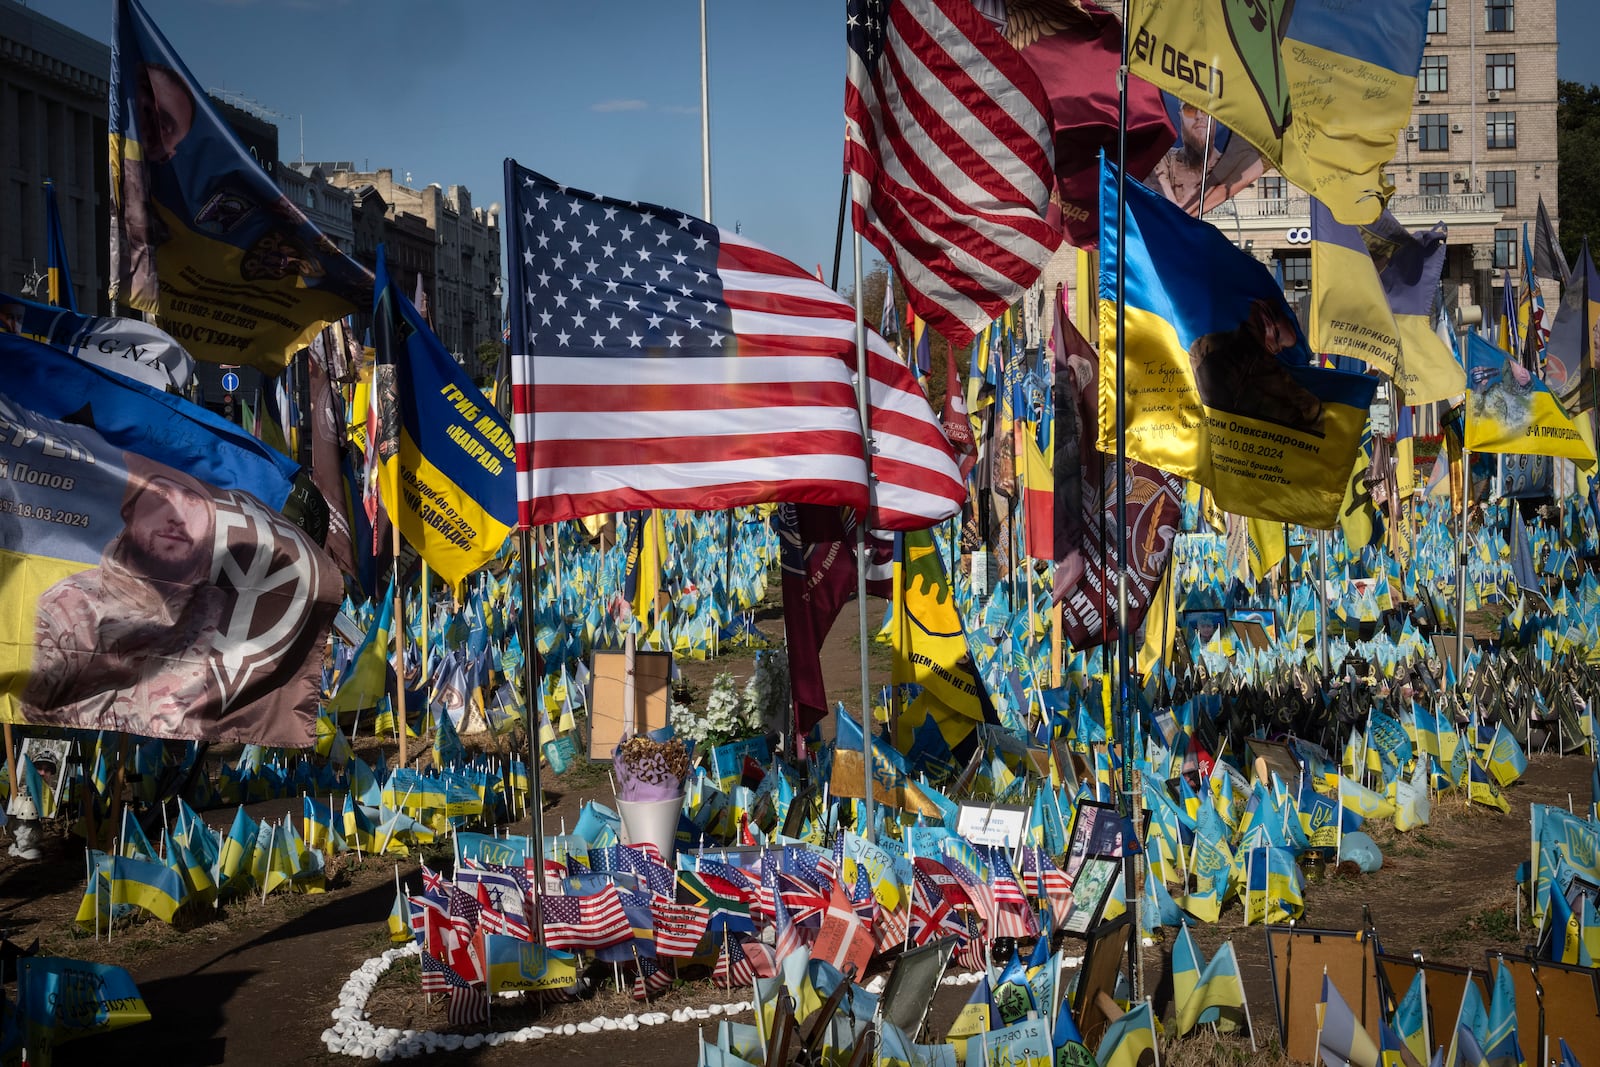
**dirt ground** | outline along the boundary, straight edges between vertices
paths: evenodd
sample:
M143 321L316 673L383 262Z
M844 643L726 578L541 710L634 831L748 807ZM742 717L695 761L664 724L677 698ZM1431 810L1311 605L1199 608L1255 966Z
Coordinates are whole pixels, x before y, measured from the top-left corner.
M56 1059L62 1065L129 1062L289 1064L349 1062L326 1051L320 1039L350 971L390 946L383 923L394 898L395 860L341 860L332 865L326 895L284 895L230 903L215 912L181 919L173 928L152 920L98 941L76 931L71 921L84 889L83 858L57 837L45 862L23 863L0 854L0 933L22 946L39 937L44 952L128 966L154 1016L150 1023L60 1047ZM1307 883L1307 926L1354 929L1369 911L1389 952L1421 951L1429 959L1481 967L1486 950L1518 951L1533 936L1524 921L1518 932L1513 870L1529 853L1528 804L1588 801L1590 766L1588 760L1535 754L1524 780L1507 791L1513 813L1505 816L1449 798L1435 801L1431 826L1407 835L1375 831L1386 860L1380 873L1351 877L1333 872ZM715 1036L714 1019L434 1054L430 1062L488 1064L586 1062L613 1066L692 1064L698 1035ZM1196 940L1209 956L1226 938L1234 940L1262 1050L1252 1058L1242 1041L1205 1036L1185 1040L1171 1062L1266 1065L1285 1062L1276 1051L1276 1027L1263 932L1244 926L1236 903L1215 924L1195 927ZM442 1003L426 1004L416 981L416 964L407 960L379 983L367 1007L375 1025L447 1031ZM594 1000L537 1009L496 1003L492 1030L567 1023L646 1010L605 983ZM548 784L547 833L575 823L583 799L612 796L604 767L581 762ZM846 609L823 651L830 698L859 707L858 650L854 609ZM681 983L650 1007L663 1011L748 999L748 990L723 990L702 979ZM703 694L718 671L731 668L741 684L750 672L749 654L709 663L689 661L680 667L686 680ZM939 1039L971 987L946 987L937 997L929 1025ZM1145 985L1159 991L1165 969L1165 944L1145 949ZM299 804L279 800L249 807L253 818L277 817ZM420 887L416 854L397 863L411 892ZM875 648L870 655L876 683L887 680L888 656ZM758 624L775 638L781 633L781 620L766 612ZM207 812L211 824L226 826L232 811ZM882 603L872 600L871 630L882 620ZM430 853L430 864L447 861L447 845Z

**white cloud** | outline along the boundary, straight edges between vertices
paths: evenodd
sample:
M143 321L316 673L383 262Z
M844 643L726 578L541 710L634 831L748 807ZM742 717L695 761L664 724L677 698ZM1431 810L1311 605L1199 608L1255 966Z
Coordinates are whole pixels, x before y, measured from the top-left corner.
M647 101L636 99L613 99L595 103L590 106L591 111L604 113L613 112L646 110L649 106Z

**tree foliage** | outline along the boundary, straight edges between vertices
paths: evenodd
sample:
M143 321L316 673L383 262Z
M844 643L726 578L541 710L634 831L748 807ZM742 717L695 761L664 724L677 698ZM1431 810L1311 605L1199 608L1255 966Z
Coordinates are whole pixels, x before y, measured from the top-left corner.
M1600 243L1600 187L1594 179L1600 172L1600 86L1563 80L1558 83L1557 129L1559 228L1559 235L1563 250L1569 257L1575 257L1583 238L1591 235Z

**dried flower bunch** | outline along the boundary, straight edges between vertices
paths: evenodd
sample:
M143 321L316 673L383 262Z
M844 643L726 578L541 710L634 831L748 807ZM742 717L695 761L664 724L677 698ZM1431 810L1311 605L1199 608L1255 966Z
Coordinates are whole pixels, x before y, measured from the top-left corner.
M689 759L684 744L676 738L662 742L640 735L625 739L615 750L614 759L620 799L632 801L664 800L683 795L685 780L689 773Z

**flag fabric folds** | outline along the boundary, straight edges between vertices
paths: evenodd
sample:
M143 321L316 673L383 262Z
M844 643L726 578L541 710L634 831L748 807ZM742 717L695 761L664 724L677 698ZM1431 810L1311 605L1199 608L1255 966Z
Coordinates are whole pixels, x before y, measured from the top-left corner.
M506 160L507 195L515 222L509 229L514 414L521 521L540 524L607 511L654 507L715 509L777 500L850 506L865 512L870 501L852 376L855 365L854 308L798 266L732 233L671 209L599 197L560 185ZM956 513L966 493L949 448L911 372L874 331L868 335L869 406L874 447L869 525L881 529L923 528Z
M304 533L247 493L216 489L182 471L117 448L92 429L41 417L0 394L0 467L15 473L0 481L0 505L13 520L0 526L0 547L11 560L6 581L13 608L0 625L0 718L90 729L111 729L150 737L240 741L292 747L311 746L321 683L321 650L341 596L338 569Z
M17 1013L23 1025L28 1062L51 1063L50 1048L71 1040L148 1021L152 1016L130 974L122 967L59 957L23 957L17 961Z
M1097 157L1103 152L1115 161L1119 149L1117 73L1121 62L1122 25L1115 15L1095 5L1056 0L1039 4L1007 6L1005 34L1037 76L1049 100L1055 150L1056 188L1049 217L1061 227L1069 243L1082 248L1093 248L1098 238L1099 188ZM1162 91L1142 80L1129 79L1126 86L1126 148L1129 173L1147 176L1174 146L1174 133Z
M4 389L15 402L44 417L91 427L115 447L159 461L218 488L248 492L273 510L282 510L288 501L299 466L233 423L188 400L95 363L74 357L51 344L41 344L17 335L0 333L0 357L6 369Z
M853 0L848 4L845 167L850 180L854 229L879 249L898 271L912 309L953 344L963 345L1031 287L1061 241L1059 232L1044 219L1055 177L1051 104L1033 69L968 0Z
M1387 184L1382 174L1396 152L1399 131L1411 114L1431 0L1401 0L1376 6L1279 1L1245 4L1174 4L1151 0L1133 0L1128 8L1129 71L1210 114L1249 141L1289 180L1318 196L1341 222L1362 223L1376 219Z
M381 429L376 447L381 468L380 485L384 507L404 538L442 578L453 585L494 557L516 522L514 490L516 455L507 424L451 356L404 294L393 283L380 245L377 264L373 330L378 362L374 371Z
M1100 449L1115 450L1116 275L1121 266L1125 276L1127 454L1131 458L1197 481L1213 492L1219 507L1238 514L1329 529L1336 521L1377 379L1314 367L1294 316L1270 272L1209 224L1192 218L1139 183L1127 180L1126 264L1117 263L1116 169L1103 163L1100 299Z
M194 359L171 335L137 318L84 315L69 309L32 301L0 292L0 334L14 331L75 357L162 391L186 394L194 375Z
M271 375L283 371L294 351L308 343L322 325L368 305L372 275L342 252L279 189L234 133L137 0L118 0L114 13L109 122L111 185L110 224L110 299L120 304L157 315L160 325L202 360L250 364Z
M1594 461L1595 454L1544 382L1508 355L1475 334L1466 335L1466 365L1470 394L1467 401L1465 447L1471 451L1556 456L1582 461Z

